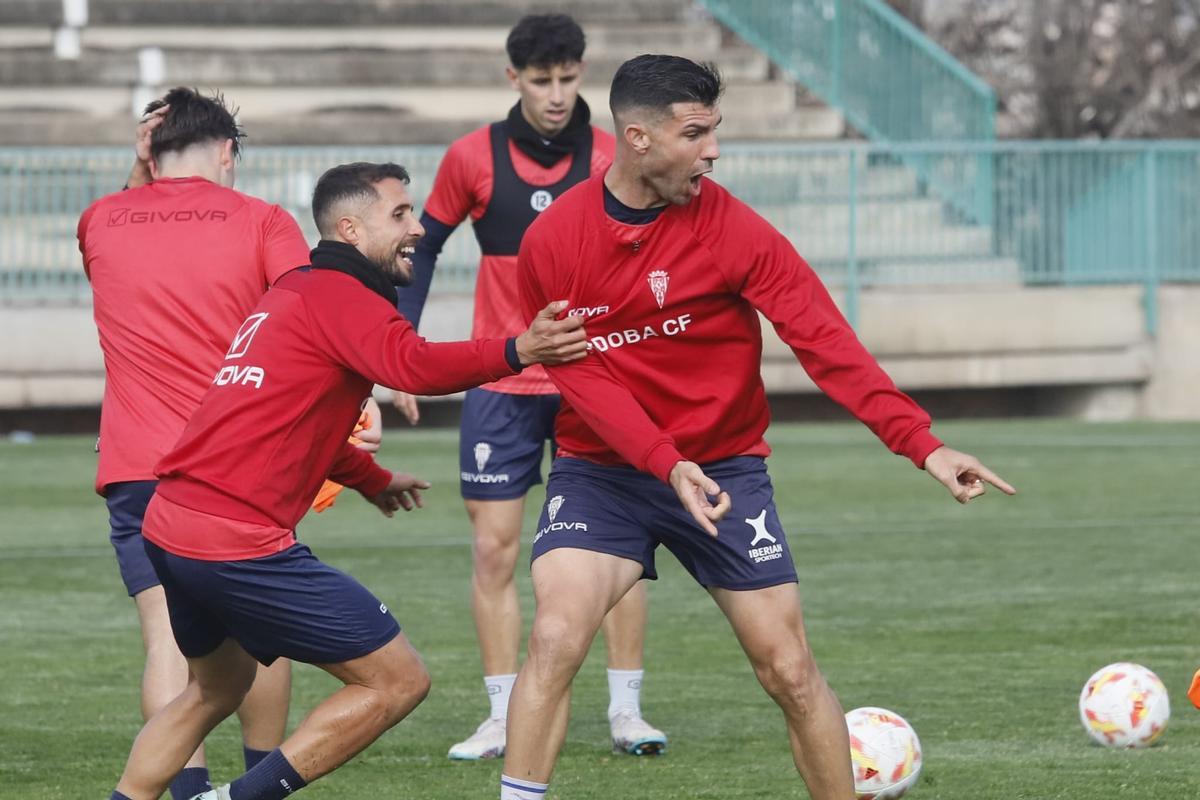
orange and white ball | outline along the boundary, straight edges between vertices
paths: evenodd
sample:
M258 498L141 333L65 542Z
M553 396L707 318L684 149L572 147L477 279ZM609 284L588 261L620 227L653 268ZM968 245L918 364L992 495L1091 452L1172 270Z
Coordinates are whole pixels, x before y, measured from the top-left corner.
M860 707L846 713L856 794L859 800L894 800L901 797L918 781L922 765L922 753L919 740L914 730L902 716L886 709L875 707Z
M1150 670L1137 664L1121 662L1103 667L1091 676L1084 686L1079 699L1080 718L1085 729L1094 741L1106 746L1120 748L1137 748L1151 746L1165 731L1170 715L1168 694L1161 680Z

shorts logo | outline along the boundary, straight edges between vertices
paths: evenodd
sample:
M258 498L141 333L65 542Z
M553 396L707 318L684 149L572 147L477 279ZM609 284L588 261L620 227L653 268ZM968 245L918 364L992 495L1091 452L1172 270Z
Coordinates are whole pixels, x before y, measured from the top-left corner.
M477 442L473 448L473 454L477 470L476 474L465 471L460 472L461 482L476 484L505 484L509 482L509 474L491 474L484 471L493 452L492 446L486 442Z
M783 545L778 543L777 539L766 530L766 511L765 507L756 518L745 518L745 523L751 526L755 534L749 545L748 556L756 563L782 558L783 550ZM755 546L764 540L770 543L761 547Z
M492 453L492 449L489 443L485 442L479 442L474 445L473 451L478 471L483 472Z
M649 285L659 308L663 308L669 281L669 273L665 270L654 270L649 273L648 278Z
M243 323L234 338L226 355L226 359L240 358L245 355L255 335L269 314L264 312L250 315Z
M550 206L553 200L553 196L547 190L539 190L532 193L530 200L531 207L536 211L540 213Z
M380 613L384 614L388 613L388 609L386 605L382 603L380 603L379 607Z
M556 495L548 502L547 509L548 517L550 522L554 522L558 512L564 501L564 497L560 495Z
M534 544L547 534L562 531L571 531L588 532L588 525L583 522L558 522L556 518L565 501L564 495L556 495L547 502L546 512L549 523L538 531L534 539Z

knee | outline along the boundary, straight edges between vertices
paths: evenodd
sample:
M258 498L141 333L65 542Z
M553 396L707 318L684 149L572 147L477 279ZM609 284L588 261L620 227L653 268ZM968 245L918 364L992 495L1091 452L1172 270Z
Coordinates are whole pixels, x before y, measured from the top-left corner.
M244 674L232 673L219 683L210 683L203 685L196 684L201 704L209 709L215 714L223 718L233 714L240 706L251 688L254 678L254 670Z
M529 641L527 661L534 664L537 671L550 673L564 669L577 669L586 656L594 630L589 631L586 624L557 614L540 614L535 617Z
M503 585L512 582L519 550L519 537L510 537L499 531L484 529L475 531L474 554L474 568L476 580L486 585Z
M756 675L766 691L780 706L802 716L807 716L816 704L818 696L825 691L825 682L810 653L806 651L775 654L763 663L755 667Z
M378 695L380 699L381 713L388 728L394 725L406 716L428 696L431 686L431 678L423 663L392 676L381 686Z

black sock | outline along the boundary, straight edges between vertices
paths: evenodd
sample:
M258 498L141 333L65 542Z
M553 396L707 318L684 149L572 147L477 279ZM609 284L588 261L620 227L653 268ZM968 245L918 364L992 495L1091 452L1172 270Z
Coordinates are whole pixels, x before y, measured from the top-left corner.
M260 762L269 755L271 751L263 750L258 750L250 748L244 745L243 750L245 768L247 772L254 768Z
M207 767L193 767L182 769L171 782L169 788L172 800L190 800L197 795L204 793L212 788Z
M269 753L260 763L229 785L231 800L281 800L304 787L306 783L287 760L278 747Z

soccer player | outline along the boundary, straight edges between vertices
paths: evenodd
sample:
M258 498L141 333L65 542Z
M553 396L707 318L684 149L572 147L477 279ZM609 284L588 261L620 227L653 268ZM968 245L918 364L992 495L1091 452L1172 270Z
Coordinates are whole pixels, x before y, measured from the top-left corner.
M182 691L187 682L187 664L172 638L163 589L144 551L141 530L146 507L155 489L153 466L174 444L211 381L233 335L270 283L286 272L308 262L308 246L295 220L285 210L232 190L242 131L222 102L179 87L150 105L137 133L137 157L127 190L101 199L84 212L78 227L80 249L93 292L95 317L105 361L106 383L102 408L96 490L105 497L110 516L112 542L123 581L137 608L146 655L142 686L142 712L146 720ZM289 663L282 661L268 670L264 668L240 713L248 768L281 743L287 720L290 679ZM210 787L204 754L200 747L170 784L173 799L186 800Z
M165 591L173 632L192 674L186 689L149 720L136 740L113 800L153 800L207 733L241 703L260 664L284 657L317 665L346 684L317 707L284 743L232 784L201 794L203 800L279 800L341 765L409 713L428 693L429 675L386 606L352 578L321 563L295 539L294 528L327 477L359 491L387 515L421 505L421 493L429 484L411 475L387 471L346 440L359 417L362 399L375 383L420 394L447 394L518 372L525 366L581 358L587 351L580 319L554 320L567 302L550 303L519 336L432 345L421 339L397 312L394 282L404 283L412 273L408 255L424 230L413 216L405 169L396 165L358 163L332 168L317 182L311 207L323 239L310 255L311 267L294 270L278 280L236 332L208 390L175 447L157 464L158 485L143 526L146 550Z
M673 56L646 55L625 62L613 79L610 102L618 134L613 167L566 193L532 225L521 245L519 271L524 308L532 308L547 296L571 298L571 312L586 315L591 352L586 359L547 370L564 398L555 429L560 452L548 479L546 503L531 557L537 607L527 654L512 695L501 799L535 800L544 796L566 728L570 683L606 610L640 579L655 576L654 550L663 543L711 595L728 619L760 682L784 713L795 764L814 800L854 798L846 727L840 705L815 665L805 634L794 568L766 471L768 411L761 375L760 312L768 318L819 387L871 428L887 446L925 469L963 503L983 493L985 480L1009 493L1014 490L973 457L949 449L931 434L929 415L898 390L856 338L816 276L785 237L706 176L718 155L720 77L712 67Z
M614 137L590 124L590 109L578 93L583 73L584 33L574 20L563 14L527 15L513 27L507 39L508 79L520 97L505 119L475 131L453 143L443 159L420 221L428 232L416 248L414 284L401 292L400 311L417 327L439 252L454 229L469 216L482 253L475 290L473 337L509 336L524 329L515 276L517 251L526 228L563 191L607 167L613 156ZM531 487L542 482L541 463L547 440L553 448L553 420L560 403L556 390L540 367L467 392L462 411L460 438L461 491L473 531L472 608L491 713L469 738L450 747L451 759L493 758L504 754L507 707L517 669L522 623L514 575L518 556L525 498ZM638 583L606 618L603 624L608 652L609 720L614 749L638 755L662 752L667 737L642 719L640 704L646 612L646 588ZM414 424L418 416L412 396L398 394L394 403Z

